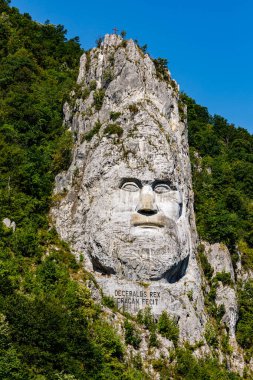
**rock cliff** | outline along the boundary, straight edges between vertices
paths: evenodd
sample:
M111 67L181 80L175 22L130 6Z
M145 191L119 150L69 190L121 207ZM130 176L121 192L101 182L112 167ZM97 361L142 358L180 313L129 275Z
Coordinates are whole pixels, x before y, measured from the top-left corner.
M70 100L64 107L66 125L73 134L75 145L71 164L68 171L57 175L54 195L55 203L51 211L52 219L61 237L69 242L78 259L84 257L84 265L92 272L106 295L113 297L119 309L135 313L148 306L157 318L165 309L179 325L181 341L187 341L193 344L200 341L206 343L206 325L208 318L204 301L203 286L210 286L202 281L203 273L196 255L197 238L193 206L193 199L185 107L179 100L178 86L161 62L154 61L131 40L126 41L115 35L106 35L101 45L84 54L81 58L80 69L76 88L72 91ZM232 287L228 286L223 289L221 282L217 294L217 307L222 304L225 308L223 319L233 339L237 315L237 304ZM220 272L229 272L234 282L233 268L229 257L223 262L217 248L209 246L206 250L207 260L214 270L213 276Z

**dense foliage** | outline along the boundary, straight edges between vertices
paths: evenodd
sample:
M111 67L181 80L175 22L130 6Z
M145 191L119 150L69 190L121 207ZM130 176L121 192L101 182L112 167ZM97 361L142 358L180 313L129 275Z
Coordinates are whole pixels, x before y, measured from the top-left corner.
M239 319L237 327L237 339L241 346L248 351L248 358L252 357L253 351L253 280L249 280L239 292Z
M181 94L181 100L187 104L187 111L189 130L189 140L193 173L193 180L195 199L195 207L198 230L200 237L211 242L225 242L230 249L231 253L235 253L238 246L242 254L242 261L244 266L249 267L253 265L253 210L252 206L253 186L253 137L244 128L237 128L218 115L212 117L208 112L207 108L199 105L192 99L185 94Z
M48 209L55 173L64 168L69 162L72 138L62 125L62 110L63 104L75 81L80 57L82 51L78 42L78 38L67 40L65 36L66 32L62 25L54 26L48 22L44 25L32 21L28 14L21 15L16 8L10 8L6 1L1 0L0 5L1 16L0 21L0 143L1 152L0 163L1 168L0 177L0 192L1 216L14 219L19 228L29 225L32 230L42 226L45 222L44 214Z

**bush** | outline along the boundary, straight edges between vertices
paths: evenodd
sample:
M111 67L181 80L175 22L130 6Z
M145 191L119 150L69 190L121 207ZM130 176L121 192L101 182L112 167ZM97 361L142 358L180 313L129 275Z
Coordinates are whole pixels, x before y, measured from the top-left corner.
M138 111L139 110L136 104L130 104L129 107L128 107L131 113L136 114Z
M101 45L103 41L103 38L102 37L98 37L96 40L96 46L99 48Z
M217 359L211 357L207 357L203 359L196 359L189 349L179 348L176 351L177 362L174 368L175 379L194 380L231 380L239 380L242 378L240 376L228 370L222 365L219 364Z
M252 349L253 345L253 282L252 280L245 283L244 287L238 291L239 305L239 317L236 330L236 336L239 344L244 348L248 349Z
M96 80L91 80L91 83L90 81L89 85L91 92L92 90L96 90L97 84Z
M35 230L31 227L27 226L26 228L20 228L15 231L15 235L12 238L12 246L13 250L17 255L21 255L27 257L40 257L42 253L41 246L40 247L37 231Z
M127 46L127 40L124 40L122 41L120 46L124 48L128 47Z
M201 243L198 247L198 256L200 260L201 266L203 270L205 277L209 280L211 280L214 270L213 269L209 263L206 256L204 252L204 247Z
M54 173L58 173L69 168L71 160L72 155L73 141L72 133L68 131L65 131L60 137L57 142L55 152L53 156L53 167Z
M116 112L112 111L111 113L110 111L110 119L113 121L117 120L121 114L121 112Z
M214 348L218 348L218 332L216 326L212 325L211 323L207 323L205 333L205 338L207 342L207 344L213 347Z
M94 98L94 105L96 110L99 111L101 109L103 102L103 100L105 95L105 91L102 89L100 89L95 91L93 96Z
M121 127L117 124L109 124L104 130L104 134L109 135L113 135L115 134L119 136L120 137L123 133L123 128Z
M158 78L165 80L169 80L170 78L167 66L168 64L168 60L163 58L156 58L158 59L153 59L153 61L155 65L156 71L156 75L157 73Z
M158 331L161 335L170 340L176 345L177 345L179 337L179 329L175 321L170 317L166 311L163 311L158 321Z
M112 309L115 309L116 308L116 304L114 298L110 296L103 295L102 300L103 305L104 305Z
M147 53L148 45L147 44L142 45L144 46L140 46L140 48L145 55Z
M223 285L227 285L229 286L233 285L232 279L231 278L231 274L227 272L223 272L225 271L221 272L217 272L215 278L214 276L214 280L216 279L217 281L221 281Z
M141 341L141 337L139 332L138 331L130 321L126 320L125 321L124 325L125 331L125 340L126 344L130 344L131 345L136 349L138 349L140 345Z
M98 133L101 127L101 124L98 120L95 124L95 126L88 132L84 135L84 139L87 141L91 141L92 137Z
M137 316L137 320L140 324L144 324L145 328L149 329L150 330L154 329L155 323L154 318L151 312L151 308L149 307L144 308L146 309L139 310Z
M113 73L111 69L109 68L105 69L105 70L103 74L103 86L106 87L110 84L109 83L113 80Z
M150 330L149 343L149 347L157 347L157 349L160 345L160 343L157 336L156 332L156 328L155 327Z
M123 29L120 33L121 37L124 39L125 39L127 32L124 30Z

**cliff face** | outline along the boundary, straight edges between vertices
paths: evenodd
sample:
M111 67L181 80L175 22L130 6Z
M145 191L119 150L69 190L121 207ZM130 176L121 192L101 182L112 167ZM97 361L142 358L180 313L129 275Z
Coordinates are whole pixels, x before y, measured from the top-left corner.
M204 334L207 318L205 311L200 268L196 258L196 235L185 110L179 100L177 83L172 80L168 71L158 63L154 63L132 40L124 41L118 35L106 35L101 46L82 56L76 90L72 92L70 102L65 105L65 123L73 133L75 144L72 162L68 171L60 174L56 178L55 196L56 202L51 212L57 230L63 239L69 242L76 255L84 257L84 265L93 272L105 294L114 297L119 309L135 313L149 305L154 315L159 316L165 309L179 324L181 340L187 340L192 343L205 339ZM219 297L221 303L225 296L227 304L233 298L233 304L225 316L232 337L237 316L235 297L228 292L227 299L221 289ZM208 259L212 264L215 259L210 253Z

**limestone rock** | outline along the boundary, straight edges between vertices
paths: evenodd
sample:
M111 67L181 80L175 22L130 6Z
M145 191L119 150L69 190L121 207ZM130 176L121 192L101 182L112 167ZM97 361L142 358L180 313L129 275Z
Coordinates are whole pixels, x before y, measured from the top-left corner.
M59 195L51 213L55 225L61 237L70 243L75 253L84 255L86 267L93 271L105 294L114 297L120 309L135 313L148 305L157 318L164 309L179 323L181 341L187 340L192 343L202 339L206 320L201 283L201 277L195 253L197 237L193 207L193 196L185 116L179 110L178 104L179 98L178 87L168 71L158 72L152 59L131 40L123 42L121 37L107 34L101 46L82 56L78 78L79 92L72 94L72 102L64 106L66 126L72 130L75 143L72 162L67 172L61 173L56 177L55 194Z
M205 247L205 251L208 261L214 270L214 275L221 272L230 273L232 281L235 281L235 276L231 258L230 254L227 247L223 244L220 243L210 244L207 242L201 242L203 243Z
M222 319L223 323L227 326L231 338L235 339L235 333L236 325L238 318L238 307L236 294L235 287L235 275L230 254L226 246L223 244L218 243L214 244L210 244L206 242L202 242L205 248L205 254L209 263L214 270L213 274L213 278L219 273L229 273L231 277L232 284L228 285L224 285L219 281L217 289L215 303L216 301L217 306L225 306L225 313Z
M14 233L16 229L16 224L13 220L12 222L9 218L4 218L2 221L2 223L6 226L4 227L11 228L13 231Z

